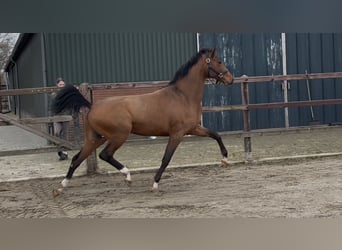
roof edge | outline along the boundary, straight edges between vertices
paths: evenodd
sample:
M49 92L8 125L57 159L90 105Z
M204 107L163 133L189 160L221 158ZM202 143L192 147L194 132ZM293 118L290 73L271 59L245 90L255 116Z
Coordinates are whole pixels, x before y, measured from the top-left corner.
M36 33L21 33L18 38L16 43L8 60L4 68L4 72L8 72L10 68L15 62L20 55L22 51L25 47L28 42L33 36L34 34L38 34Z

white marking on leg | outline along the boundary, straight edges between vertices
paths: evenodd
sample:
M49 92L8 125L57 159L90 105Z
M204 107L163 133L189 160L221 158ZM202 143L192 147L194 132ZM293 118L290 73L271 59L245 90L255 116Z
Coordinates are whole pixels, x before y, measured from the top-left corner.
M126 175L126 180L130 182L131 181L131 177L129 169L126 167L124 167L124 168L120 170L120 172Z
M154 182L152 189L154 190L158 190L158 183L156 182Z
M70 182L71 181L65 178L61 183L61 184L65 189L69 184Z
M128 174L129 173L129 169L126 167L123 168L119 171L124 174Z
M130 182L132 181L130 173L128 173L126 177L126 180Z
M225 157L221 160L222 166L228 166L229 164L227 157Z

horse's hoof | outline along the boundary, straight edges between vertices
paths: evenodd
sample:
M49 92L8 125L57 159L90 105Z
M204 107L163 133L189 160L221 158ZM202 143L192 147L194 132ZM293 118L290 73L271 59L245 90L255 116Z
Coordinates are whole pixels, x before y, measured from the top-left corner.
M228 167L229 165L228 159L227 158L223 158L221 161L221 166L224 167Z
M61 182L62 187L65 188L69 186L70 180L65 178L66 179L62 179L64 180Z
M151 191L155 193L158 193L159 192L158 183L155 182L152 187Z
M63 188L59 188L57 189L53 189L52 193L54 198L55 197L56 197L62 194L63 190Z

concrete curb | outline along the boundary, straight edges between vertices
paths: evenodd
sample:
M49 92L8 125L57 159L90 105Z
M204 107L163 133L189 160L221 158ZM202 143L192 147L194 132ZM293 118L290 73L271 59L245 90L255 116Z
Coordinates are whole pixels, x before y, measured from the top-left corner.
M234 167L255 165L266 164L278 163L282 163L286 161L287 164L293 164L294 161L309 159L315 159L342 156L342 152L336 152L334 153L329 153L311 154L282 157L262 158L251 162L239 161L234 161L230 162L230 165L226 167L224 166L222 167L228 169ZM219 167L221 164L221 162L206 162L208 163L177 165L179 166L170 165L167 169L175 169L175 170L179 169L201 167ZM30 177L24 178L10 179L6 181L0 181L0 183L18 182L31 180L50 179L55 179L64 178L65 174L61 175L55 175L40 177ZM131 174L134 173L153 173L159 169L159 165L158 167L149 167L130 169ZM100 171L95 175L123 175L118 171L112 170L114 171L109 171L105 172ZM78 177L87 176L83 174L77 174L73 177Z

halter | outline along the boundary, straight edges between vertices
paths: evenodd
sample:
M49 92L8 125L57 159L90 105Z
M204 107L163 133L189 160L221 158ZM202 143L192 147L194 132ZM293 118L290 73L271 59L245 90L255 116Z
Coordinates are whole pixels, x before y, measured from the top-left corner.
M208 66L208 78L210 78L210 71L213 71L219 79L222 79L226 73L227 74L229 72L228 70L224 72L219 72L212 67L211 64L211 60L208 56L206 59L206 62ZM219 81L220 80L216 79L216 83L215 83L216 85Z

